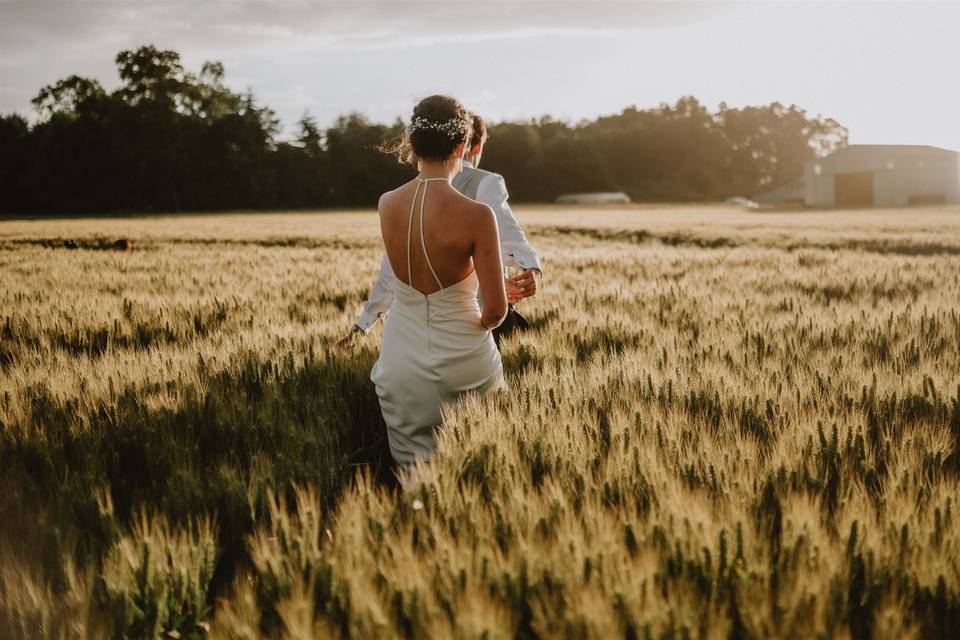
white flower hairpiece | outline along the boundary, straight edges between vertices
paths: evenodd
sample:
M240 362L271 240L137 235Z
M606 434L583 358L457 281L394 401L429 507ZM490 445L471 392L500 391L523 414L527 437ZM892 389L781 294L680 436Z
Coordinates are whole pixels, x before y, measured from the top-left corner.
M450 138L467 132L467 122L463 119L454 117L444 121L435 121L419 116L414 116L411 121L409 132L411 133L417 130L436 130L446 134Z

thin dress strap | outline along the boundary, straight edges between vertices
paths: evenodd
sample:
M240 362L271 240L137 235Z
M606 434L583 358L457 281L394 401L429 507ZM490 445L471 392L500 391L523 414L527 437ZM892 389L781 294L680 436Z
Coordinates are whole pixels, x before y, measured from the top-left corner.
M412 225L413 217L417 196L419 193L422 182L418 180L417 186L411 203L411 206L408 218L408 225L407 248L406 255L408 271L408 281L410 286L413 287L411 263L411 247Z
M427 189L429 185L429 180L424 180L424 189L421 201L420 214L419 221L421 245L424 258L440 290L444 288L431 263L428 256L423 233L423 218ZM408 260L409 258L409 249L408 251ZM411 280L411 287L412 285L412 278ZM414 198L416 198L416 193Z

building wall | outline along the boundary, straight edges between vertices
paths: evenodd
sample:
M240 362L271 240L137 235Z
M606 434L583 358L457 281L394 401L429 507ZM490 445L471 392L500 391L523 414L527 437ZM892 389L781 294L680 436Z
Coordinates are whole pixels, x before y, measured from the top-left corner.
M948 202L958 202L957 157L944 155L935 157L902 158L896 160L893 170L882 171L875 174L875 198L877 206L905 206L909 204L911 196L929 195L942 193Z
M919 195L944 194L948 203L960 203L960 154L937 151L902 151L894 147L890 149L876 148L861 149L854 146L837 152L823 159L807 163L805 168L806 188L805 200L807 205L821 207L835 207L834 176L839 173L873 172L875 206L886 207L907 206L911 196Z
M834 206L835 201L834 192L834 181L833 176L825 171L822 166L822 161L807 162L805 166L805 174L806 190L805 203L807 206L822 207L829 207ZM819 163L821 167L820 173L815 169Z

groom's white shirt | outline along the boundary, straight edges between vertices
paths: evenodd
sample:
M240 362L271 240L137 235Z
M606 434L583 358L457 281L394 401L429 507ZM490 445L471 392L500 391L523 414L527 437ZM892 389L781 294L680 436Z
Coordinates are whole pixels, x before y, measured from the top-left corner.
M509 266L518 267L524 270L534 268L542 270L538 253L529 243L508 203L508 194L503 176L491 172L483 178L478 187L476 200L490 206L494 213L498 228L502 261L505 267ZM368 332L372 327L388 310L395 294L394 280L395 276L386 254L382 253L379 273L355 323L363 332ZM474 166L468 161L463 159L463 166L468 167Z

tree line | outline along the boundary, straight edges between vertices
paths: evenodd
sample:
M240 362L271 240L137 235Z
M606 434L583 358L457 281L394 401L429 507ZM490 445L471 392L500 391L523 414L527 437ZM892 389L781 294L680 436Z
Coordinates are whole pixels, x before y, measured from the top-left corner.
M299 121L295 140L277 140L281 127L274 111L258 103L252 91L238 93L224 86L224 65L206 61L197 73L185 69L177 52L147 46L120 52L115 59L122 85L108 93L97 80L74 75L42 88L32 102L40 117L34 125L17 113L0 116L0 213L65 214L373 206L380 195L414 173L375 148L381 141L402 134L404 123L378 124L357 113L342 116L324 130L307 111ZM714 200L761 191L801 177L804 162L847 144L847 130L835 120L807 114L802 108L775 103L757 107L709 109L691 96L651 109L628 108L618 114L572 124L550 118L492 124L482 166L505 175L514 201L551 201L563 193L589 191L624 191L635 200Z

